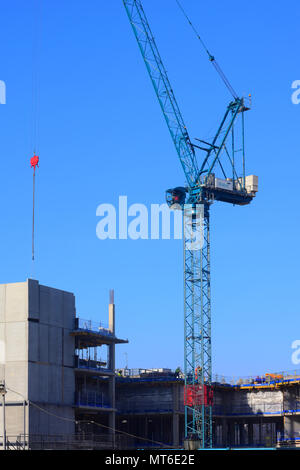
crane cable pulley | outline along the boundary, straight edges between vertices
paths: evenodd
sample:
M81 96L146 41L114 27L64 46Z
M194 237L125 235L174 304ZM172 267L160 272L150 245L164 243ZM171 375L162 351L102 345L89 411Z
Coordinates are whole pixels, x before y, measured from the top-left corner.
M215 59L215 58L209 51L201 37L185 11L179 1L180 0L176 0L177 4L181 10L190 25L201 44L208 55L209 59L213 65L215 69L221 78L227 88L235 100L239 97L238 96L234 89L231 85L229 81L219 65Z

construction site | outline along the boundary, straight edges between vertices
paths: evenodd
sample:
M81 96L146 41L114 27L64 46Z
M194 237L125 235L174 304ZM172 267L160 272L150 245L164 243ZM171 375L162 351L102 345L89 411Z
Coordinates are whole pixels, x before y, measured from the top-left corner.
M205 42L185 8L189 2L174 0L183 21L196 40L225 91L230 97L210 140L190 136L143 5L151 10L151 3L143 0L118 0L129 21L127 35L131 35L133 52L140 60L137 66L143 66L154 89L153 101L157 100L173 144L173 158L182 171L182 180L164 192L168 213L180 213L183 233L183 255L179 252L177 262L183 272L183 292L174 294L183 311L182 339L183 347L182 365L175 370L171 367L143 368L117 367L117 359L123 352L122 347L135 341L137 334L144 340L141 332L137 333L128 312L118 311L118 291L110 290L107 305L100 305L101 316L97 318L89 313L82 316L78 305L86 304L83 295L74 288L74 293L40 282L38 275L26 276L18 282L0 283L0 450L172 450L251 449L300 450L300 369L290 367L279 371L266 370L264 374L231 377L215 374L213 370L212 300L211 281L213 243L211 243L211 213L216 205L236 206L242 211L249 206L254 207L259 197L259 176L247 170L251 154L246 160L245 141L247 133L245 120L252 107L252 95L241 96L235 89ZM39 180L40 150L36 139L30 161L33 176L31 257L32 267L37 262L36 238L43 237L36 230L40 207L36 205L39 196L36 189ZM248 266L240 260L233 260L234 274L242 278ZM130 325L130 336L124 339L118 320L123 314ZM134 284L128 273L128 298L135 303ZM72 272L82 266L70 263L67 279L72 285ZM166 331L171 350L179 348ZM163 295L153 292L149 281L149 297ZM167 310L171 320L172 309L162 307L161 316ZM64 216L59 226L68 225L68 218ZM101 260L101 271L111 268ZM143 100L143 88L140 88L138 100ZM36 113L34 126L36 136L38 126ZM147 266L137 276L145 276ZM122 263L114 269L122 271ZM72 238L81 238L80 231ZM85 276L89 279L90 273L86 269ZM225 340L236 341L233 336ZM156 349L162 345L157 340Z
M33 280L25 282L0 286L0 308L1 344L6 344L5 362L0 363L1 371L5 370L5 441L0 441L7 449L157 449L161 448L176 449L183 448L185 437L185 377L183 372L164 369L115 369L116 346L129 342L116 336L116 315L113 290L110 295L107 317L96 323L76 317L75 296L71 293L44 286ZM233 378L212 376L212 439L214 448L265 447L296 447L300 441L300 370L255 377ZM3 430L3 414L0 413L0 425ZM107 350L104 356L103 347Z

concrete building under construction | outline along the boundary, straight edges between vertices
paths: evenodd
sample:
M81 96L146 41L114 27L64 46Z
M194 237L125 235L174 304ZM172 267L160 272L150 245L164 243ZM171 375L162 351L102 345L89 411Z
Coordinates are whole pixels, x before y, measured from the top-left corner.
M1 448L24 448L28 449L47 448L119 448L156 447L182 448L184 438L184 377L182 372L163 369L115 370L115 347L128 341L115 336L115 311L113 291L110 296L108 324L81 319L76 315L75 298L72 293L40 285L38 281L29 280L21 283L0 285L0 357L1 383L4 390L0 412L0 434ZM300 371L289 373L269 374L259 377L232 380L224 377L215 377L213 384L213 443L215 447L266 447L297 446L300 441Z
M101 434L108 434L113 442L115 423L115 344L128 342L115 337L114 304L109 305L109 324L95 323L76 317L75 298L72 293L40 285L37 281L29 280L21 283L0 285L0 353L1 379L5 384L5 429L8 445L23 445L32 449L48 436L58 436L58 443L62 438L72 438L79 433L75 423L82 420L96 409L100 420L102 415L110 431ZM100 349L107 348L105 361L97 357ZM3 413L1 413L0 423L3 431Z

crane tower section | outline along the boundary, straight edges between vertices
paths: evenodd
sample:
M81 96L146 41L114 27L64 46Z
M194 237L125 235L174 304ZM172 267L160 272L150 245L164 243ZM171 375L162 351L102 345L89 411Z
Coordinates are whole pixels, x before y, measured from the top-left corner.
M126 11L165 119L185 176L185 185L166 190L166 199L170 207L176 205L182 208L184 217L188 222L184 224L184 352L185 400L185 436L188 441L196 441L198 448L211 448L213 444L212 435L212 400L211 320L210 231L210 206L215 200L237 205L247 205L253 200L258 189L258 178L254 175L245 176L244 113L249 110L251 105L251 97L239 98L236 94L227 107L216 133L210 141L199 139L191 140L185 124L143 8L141 0L123 0ZM194 239L201 231L201 244L194 243Z

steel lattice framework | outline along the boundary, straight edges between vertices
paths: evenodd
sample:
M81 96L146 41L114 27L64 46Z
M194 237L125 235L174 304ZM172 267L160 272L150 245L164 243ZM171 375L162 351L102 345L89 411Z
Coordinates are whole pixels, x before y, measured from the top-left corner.
M189 205L184 209L185 221L184 266L184 293L185 301L184 305L185 329L184 333L185 341L185 386L201 384L202 385L211 386L212 369L211 356L211 310L210 287L210 251L209 228L209 203L195 205ZM200 442L202 448L212 447L212 405L205 404L203 394L199 404L191 406L186 405L185 410L186 436L196 435ZM194 242L194 234L201 234L200 240Z
M248 204L252 199L245 190L244 127L244 111L248 110L243 98L235 97L229 104L215 136L210 143L197 139L197 145L191 141L172 88L140 0L123 0L125 8L168 127L186 178L188 197L187 204L183 204L185 234L184 241L184 318L185 390L194 390L196 385L203 396L185 405L185 438L198 440L202 449L212 447L212 408L210 400L205 399L205 390L210 390L212 379L211 340L211 295L210 272L210 222L209 209L212 202L218 200L235 204ZM230 197L226 194L212 189L209 184L210 176L218 169L224 178L230 177L238 187ZM239 146L236 145L236 137L234 126L238 116L242 116L242 122ZM237 153L241 155L241 172L237 170ZM199 241L195 244L195 237Z

